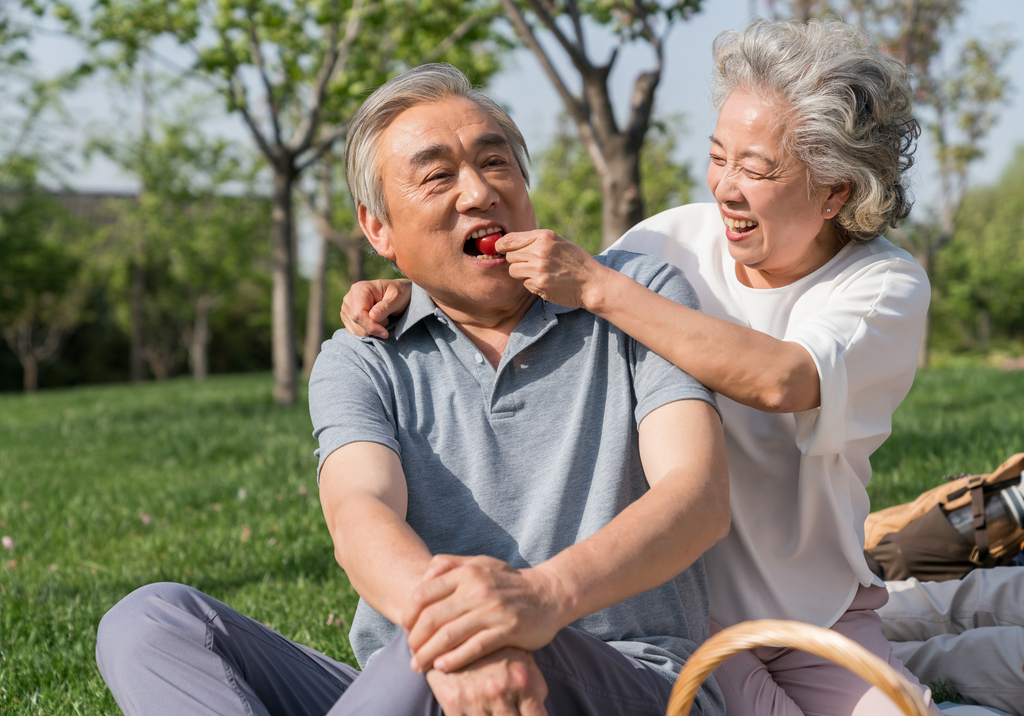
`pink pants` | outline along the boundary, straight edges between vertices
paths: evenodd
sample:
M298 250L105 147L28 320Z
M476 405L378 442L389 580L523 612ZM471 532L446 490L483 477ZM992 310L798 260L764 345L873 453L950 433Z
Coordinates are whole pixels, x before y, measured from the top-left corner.
M903 713L879 690L844 668L816 656L792 649L773 647L761 647L734 655L716 670L715 677L724 694L728 716L899 716ZM861 645L890 664L920 690L935 715L941 714L931 702L930 690L918 682L893 655L889 643L883 634L881 621L874 610L887 602L888 594L885 588L861 586L848 610L831 628ZM712 622L712 635L723 628Z

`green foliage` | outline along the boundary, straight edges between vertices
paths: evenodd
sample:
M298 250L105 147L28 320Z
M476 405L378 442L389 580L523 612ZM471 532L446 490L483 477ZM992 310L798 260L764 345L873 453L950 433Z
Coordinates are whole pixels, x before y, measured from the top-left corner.
M539 226L556 232L594 253L599 251L602 238L601 195L600 177L595 173L587 153L567 118L563 115L554 139L548 148L538 157L535 184L531 195ZM695 184L687 164L682 164L673 159L676 147L676 139L684 130L682 118L674 115L668 121L653 123L641 155L640 171L644 195L645 216L650 216L672 207L688 203Z
M91 265L110 289L118 323L125 332L130 332L134 305L140 299L130 289L136 272L144 271L145 294L142 298L144 353L154 375L162 378L175 373L196 334L197 321L204 327L212 311L265 270L270 222L269 202L256 198L224 195L227 184L246 186L254 171L245 167L251 163L237 145L200 134L196 113L187 113L173 122L157 122L156 132L94 140L94 148L139 177L143 188L135 202L123 202L117 211L117 221L98 232L98 250Z
M1024 147L1019 147L998 182L991 186L974 189L968 193L957 217L957 230L949 244L939 256L933 272L933 329L939 346L952 350L987 349L992 342L1001 343L1024 340L1024 241L1021 236L1021 227L1024 223Z
M326 624L329 615L350 624L357 599L336 562L316 494L314 444L304 398L299 406L281 410L273 405L269 377L215 378L203 384L177 381L133 387L108 387L45 392L28 397L0 395L0 534L13 537L14 551L0 550L0 712L7 716L120 713L100 677L94 659L96 627L104 612L132 590L153 581L172 580L191 584L296 640L354 664L345 629Z
M329 126L344 124L371 89L405 68L428 61L447 61L461 67L476 82L485 81L498 67L496 52L509 44L490 29L489 23L498 13L495 3L478 0L390 0L368 3L363 0L294 2L283 0L95 0L92 11L92 43L102 64L113 67L133 66L156 38L170 36L193 54L187 73L209 79L227 102L228 110L241 112L256 125L250 79L242 74L254 71L271 117L259 128L270 145L287 143L299 149L305 128L317 123ZM453 30L452 19L461 20Z
M0 333L23 367L25 390L34 390L37 384L39 364L51 361L57 357L67 335L77 327L84 317L83 311L90 289L82 269L80 230L61 208L38 187L35 178L35 162L21 157L12 157L0 165L0 189L4 195L0 203Z

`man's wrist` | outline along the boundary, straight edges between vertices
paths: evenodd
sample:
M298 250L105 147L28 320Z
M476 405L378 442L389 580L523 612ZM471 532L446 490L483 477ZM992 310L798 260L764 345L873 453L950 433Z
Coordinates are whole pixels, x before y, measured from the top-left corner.
M581 593L574 582L548 562L544 562L528 570L537 582L543 594L543 600L549 611L548 621L554 624L556 631L567 626L578 619L583 614L577 614L581 600Z

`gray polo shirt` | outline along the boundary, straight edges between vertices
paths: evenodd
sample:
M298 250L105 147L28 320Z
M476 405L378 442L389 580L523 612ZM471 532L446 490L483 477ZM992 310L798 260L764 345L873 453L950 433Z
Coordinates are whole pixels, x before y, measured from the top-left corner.
M638 425L651 410L680 399L699 399L715 405L713 394L701 384L594 314L538 300L512 332L497 370L420 288L414 287L409 309L389 330L389 339L357 338L341 330L325 343L310 378L309 401L320 466L331 452L353 441L371 441L389 447L400 456L409 489L407 521L434 554L489 555L519 568L535 565L593 534L648 490L638 449ZM708 635L708 605L703 561L699 561L668 583L579 620L572 625L651 665L673 681L684 661ZM678 269L655 258L613 251L601 261L679 303L697 308L699 300ZM360 599L349 636L361 666L396 635L399 629Z

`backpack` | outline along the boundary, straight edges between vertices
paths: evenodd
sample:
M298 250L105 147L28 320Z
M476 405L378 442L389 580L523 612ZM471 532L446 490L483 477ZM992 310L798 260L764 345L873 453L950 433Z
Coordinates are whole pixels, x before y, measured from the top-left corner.
M865 559L875 573L888 580L916 577L923 581L941 581L962 577L975 568L1008 565L1021 551L1024 538L1024 493L1018 490L1024 469L1024 453L1018 453L1007 460L990 474L949 476L948 482L924 493L912 502L895 506L870 514L865 523ZM971 540L954 527L949 515L957 522L968 521Z

